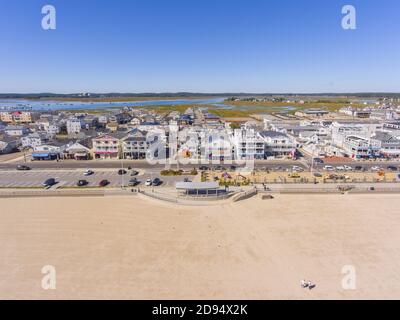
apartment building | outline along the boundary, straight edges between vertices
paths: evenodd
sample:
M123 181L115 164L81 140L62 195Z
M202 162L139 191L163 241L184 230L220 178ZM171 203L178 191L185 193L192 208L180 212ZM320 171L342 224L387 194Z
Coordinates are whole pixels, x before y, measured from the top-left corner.
M259 133L252 129L247 130L241 129L236 129L233 134L232 141L233 141L235 158L238 160L264 159L265 155L265 140Z
M13 112L1 112L0 115L0 120L7 123L31 123L32 121L32 116L31 112L21 111L17 111Z
M273 131L263 131L259 133L263 139L265 143L265 157L275 157L290 156L294 157L297 149L297 145L293 138L289 137L287 134L279 132Z
M66 121L66 127L68 135L75 135L81 132L83 124L82 120L77 118L71 118Z
M135 129L121 140L122 148L122 154L124 159L145 159L149 145L149 143L147 140L147 132Z
M118 159L120 152L120 139L110 134L104 134L93 139L92 138L93 148L93 153L94 159Z

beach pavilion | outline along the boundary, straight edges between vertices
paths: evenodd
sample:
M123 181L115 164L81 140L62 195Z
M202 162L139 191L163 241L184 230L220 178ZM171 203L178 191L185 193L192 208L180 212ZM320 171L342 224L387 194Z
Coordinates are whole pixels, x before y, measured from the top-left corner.
M225 190L220 190L219 182L176 182L176 189L180 195L190 196L195 197L207 197L218 196L223 194L227 194Z

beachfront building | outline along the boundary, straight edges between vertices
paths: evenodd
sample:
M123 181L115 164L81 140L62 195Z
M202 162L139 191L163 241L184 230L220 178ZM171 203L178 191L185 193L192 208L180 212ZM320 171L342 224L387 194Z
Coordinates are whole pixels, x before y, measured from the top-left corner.
M33 149L32 155L32 160L35 161L44 161L57 160L62 159L63 150L64 150L63 146L52 145L48 144L49 145L45 145L35 146Z
M231 139L231 137L226 131L222 130L206 130L201 133L201 147L200 145L201 153L201 157L208 161L224 162L226 161L228 162L234 160L234 144Z
M265 143L265 157L295 157L297 145L293 138L289 137L287 134L279 132L273 131L263 131L259 133Z
M79 160L89 160L91 157L91 150L85 146L77 142L74 143L69 145L68 145L65 150L64 155L64 159Z
M124 159L146 159L146 156L149 145L149 143L147 140L147 132L135 129L125 137L121 140L122 148L122 154Z
M247 129L249 130L241 129L236 129L233 134L232 141L233 141L234 149L235 159L239 160L243 160L264 159L265 155L265 139L257 132L253 129Z
M380 157L381 156L387 158L399 158L400 156L400 140L388 133L384 132L376 132L376 134L372 137L371 138L371 143L376 146L379 150Z
M110 134L105 134L92 139L93 149L93 155L94 159L118 159L120 151L120 139Z

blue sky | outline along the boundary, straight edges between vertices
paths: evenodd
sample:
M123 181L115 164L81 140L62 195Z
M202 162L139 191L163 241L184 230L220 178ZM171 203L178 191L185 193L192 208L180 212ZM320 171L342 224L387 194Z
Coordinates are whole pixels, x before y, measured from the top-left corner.
M143 0L0 0L0 92L55 92L60 93L83 92L168 92L186 91L197 92L331 92L400 91L400 22L398 18L400 11L400 1L394 0ZM53 4L57 10L57 30L45 31L41 28L41 7L47 4ZM342 30L341 25L341 7L347 4L353 4L357 10L357 30Z

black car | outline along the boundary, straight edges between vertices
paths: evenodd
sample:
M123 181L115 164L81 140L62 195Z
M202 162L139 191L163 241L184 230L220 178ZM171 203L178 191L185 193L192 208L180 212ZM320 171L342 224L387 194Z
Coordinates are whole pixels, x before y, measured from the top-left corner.
M86 186L90 183L86 180L79 180L77 184L78 187L81 187Z
M160 179L159 178L155 178L152 182L153 187L154 186L158 186L162 183Z
M123 175L127 174L127 171L123 169L121 169L118 171L118 175Z
M396 172L398 171L398 168L394 166L388 166L387 168L389 171Z
M99 186L102 187L107 187L105 186L109 185L109 181L107 180L102 180L101 182L100 180Z
M53 178L49 178L51 179L47 179L43 184L42 183L43 187L50 187L56 184L56 180Z
M131 171L131 176L136 176L140 173L138 171L134 170Z
M206 166L201 166L200 165L199 170L204 171L206 171L210 169Z
M363 169L364 168L360 166L356 166L355 169L355 171L362 171Z
M18 165L16 169L20 171L26 171L31 170L31 168L25 165Z
M325 162L320 158L314 158L314 162L317 163L322 164Z

